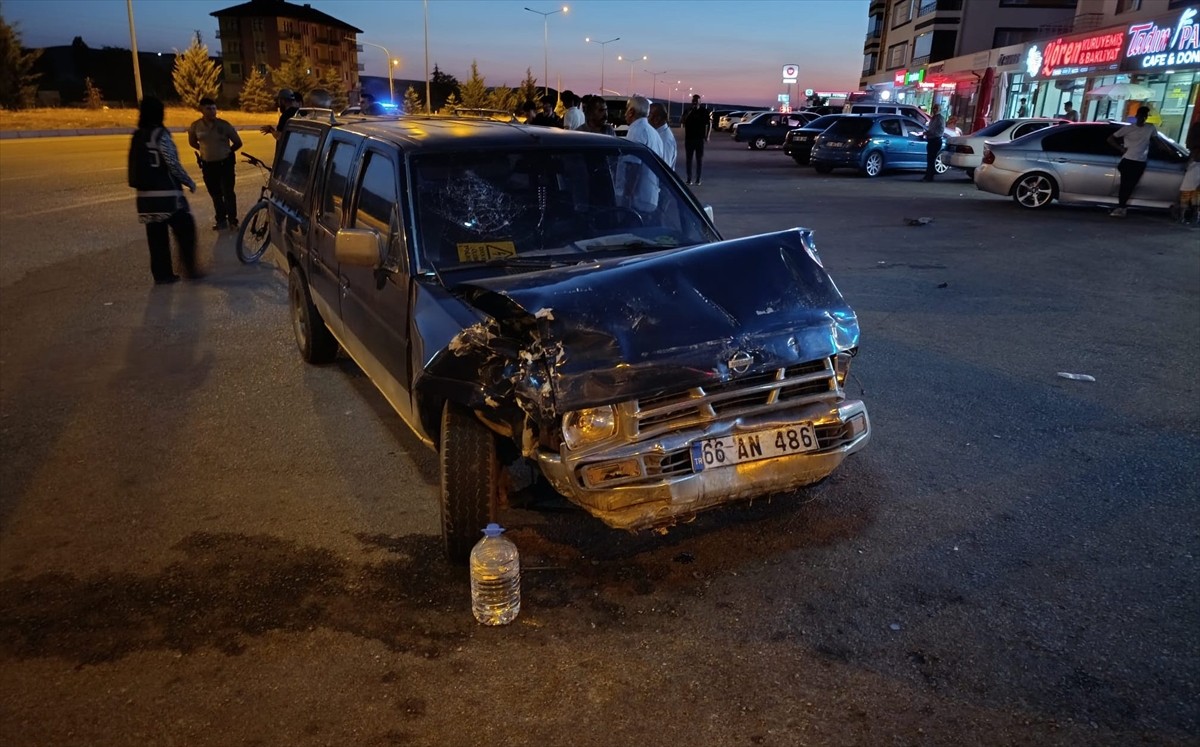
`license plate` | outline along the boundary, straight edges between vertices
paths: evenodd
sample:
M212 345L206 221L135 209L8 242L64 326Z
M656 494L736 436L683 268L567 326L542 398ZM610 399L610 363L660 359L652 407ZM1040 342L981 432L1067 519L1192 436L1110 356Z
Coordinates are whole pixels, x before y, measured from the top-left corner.
M691 444L691 455L694 472L734 465L742 463L817 450L819 446L813 425L808 422L783 427L696 441Z

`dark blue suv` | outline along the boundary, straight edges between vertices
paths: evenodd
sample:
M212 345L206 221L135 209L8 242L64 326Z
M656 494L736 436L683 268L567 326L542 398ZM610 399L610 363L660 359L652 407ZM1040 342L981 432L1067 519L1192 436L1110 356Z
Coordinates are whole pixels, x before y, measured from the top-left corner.
M865 115L841 117L816 138L809 160L819 173L829 173L835 168L854 168L872 178L889 169L925 170L926 166L926 143L924 125L906 117L894 115ZM934 170L940 174L949 169L942 150L937 157Z

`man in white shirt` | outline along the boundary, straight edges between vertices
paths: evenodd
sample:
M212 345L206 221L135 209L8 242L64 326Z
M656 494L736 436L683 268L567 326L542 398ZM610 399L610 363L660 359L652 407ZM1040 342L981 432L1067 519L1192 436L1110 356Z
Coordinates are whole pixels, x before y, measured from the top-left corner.
M585 123L585 116L580 107L580 98L570 90L566 90L562 92L561 97L565 109L563 117L563 129L570 130L575 130Z
M668 122L668 116L664 105L657 103L652 103L650 109L648 120L651 126L655 128L662 140L663 159L670 168L674 170L677 157L677 142Z
M619 162L616 175L616 190L624 205L642 213L653 213L658 206L658 180L648 164L641 159L633 156L622 156ZM661 158L663 154L663 142L661 136L647 121L650 105L649 100L642 96L633 96L628 100L625 115L629 128L626 138L627 142L643 144Z
M1156 137L1158 132L1155 126L1147 122L1150 110L1148 106L1142 106L1137 109L1135 122L1121 127L1108 138L1108 142L1122 152L1123 156L1118 165L1118 171L1120 175L1119 205L1109 213L1115 217L1126 217L1126 204L1145 171L1151 141Z

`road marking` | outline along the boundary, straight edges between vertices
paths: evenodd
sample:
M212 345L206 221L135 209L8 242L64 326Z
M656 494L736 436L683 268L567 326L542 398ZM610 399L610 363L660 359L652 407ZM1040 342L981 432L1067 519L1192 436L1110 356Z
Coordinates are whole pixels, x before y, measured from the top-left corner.
M45 174L31 174L29 175L0 178L0 183L23 180L42 178L48 178L53 179L58 177ZM126 166L115 167L103 169L96 169L84 172L76 172L80 174L88 174L127 170Z
M68 204L22 213L0 213L0 217L7 219L22 219L57 212L120 201L126 201L133 202L136 196L131 193L119 196L102 198Z

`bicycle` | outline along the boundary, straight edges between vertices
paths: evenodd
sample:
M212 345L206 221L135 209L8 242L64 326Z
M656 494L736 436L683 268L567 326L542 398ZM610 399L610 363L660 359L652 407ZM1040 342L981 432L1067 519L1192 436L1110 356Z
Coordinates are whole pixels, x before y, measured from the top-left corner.
M270 244L269 179L272 169L266 163L244 151L242 155L246 161L260 169L264 174L264 183L261 188L259 200L251 207L241 222L235 248L238 259L245 264L258 262Z

